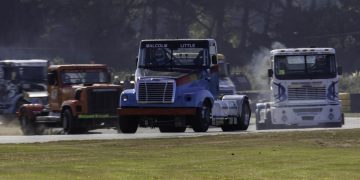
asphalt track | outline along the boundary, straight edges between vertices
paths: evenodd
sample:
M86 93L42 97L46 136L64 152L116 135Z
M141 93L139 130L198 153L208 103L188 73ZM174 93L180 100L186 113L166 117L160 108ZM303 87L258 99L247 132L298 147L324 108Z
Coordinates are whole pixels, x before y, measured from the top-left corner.
M116 130L112 129L100 129L92 131L88 134L74 135L59 135L60 130L52 130L49 135L25 136L21 135L21 132L18 126L15 125L11 126L5 126L0 124L0 144L7 144L30 143L39 143L59 141L68 141L91 140L101 140L124 139L141 139L164 138L182 138L186 137L207 136L213 135L232 134L256 133L267 132L273 132L296 131L310 131L332 129L332 130L341 129L351 129L360 128L360 117L345 117L345 125L341 128L318 128L296 129L267 130L256 131L254 120L253 118L247 131L229 132L222 132L220 128L211 128L205 133L194 133L191 128L188 128L185 133L160 133L158 128L139 128L136 134L118 134Z

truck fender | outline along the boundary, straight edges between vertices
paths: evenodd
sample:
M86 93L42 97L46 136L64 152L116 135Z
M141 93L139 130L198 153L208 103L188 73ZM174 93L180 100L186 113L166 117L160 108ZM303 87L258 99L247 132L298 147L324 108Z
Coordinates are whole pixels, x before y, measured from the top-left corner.
M70 109L74 116L76 116L77 115L76 106L79 105L79 101L77 100L67 100L63 102L61 106L61 112L67 108L71 108Z
M17 116L19 117L25 112L31 112L32 116L33 115L39 114L44 108L44 105L40 104L25 104L20 107L19 112L17 112Z
M214 98L210 91L206 90L201 90L199 91L195 94L195 101L197 105L197 107L202 107L203 103L207 100L209 100L211 104L211 108L210 106L211 109L214 103Z
M247 101L248 104L249 102L249 98L245 95L226 95L222 97L223 102L224 101L229 100L236 100L238 108L238 113L239 115L242 114L242 108L243 104ZM251 111L250 114L251 116Z
M120 107L125 106L137 104L136 97L135 89L127 89L125 90L121 93L119 101L119 105ZM126 97L127 101L123 101L124 97L125 95Z

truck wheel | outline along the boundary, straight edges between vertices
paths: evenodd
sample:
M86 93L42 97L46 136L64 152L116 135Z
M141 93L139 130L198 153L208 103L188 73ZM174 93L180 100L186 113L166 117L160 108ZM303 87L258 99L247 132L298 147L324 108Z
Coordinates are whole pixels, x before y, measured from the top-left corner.
M26 110L22 112L19 118L20 123L22 132L23 132L23 135L35 135L35 125L33 121L35 120L31 117L31 116L27 110Z
M235 125L225 125L221 126L222 130L225 132L232 131L243 130L247 130L248 127L250 123L250 119L251 113L250 107L248 102L245 102L242 106L242 111L240 117L237 117L237 124Z
M196 132L205 132L207 131L210 124L211 109L212 108L208 106L210 105L203 104L202 108L200 108L197 110L197 114L192 120L192 127L195 133Z
M81 129L78 129L76 128L75 119L72 114L72 112L68 109L67 109L63 111L62 116L62 122L63 126L64 134L77 134L82 132Z
M250 107L248 102L245 102L242 107L242 112L240 118L238 118L238 122L237 129L240 130L247 130L250 123L251 112Z
M23 112L21 112L21 114L19 118L20 123L22 132L23 132L23 135L36 135L41 134L35 122L34 116L32 116L31 112L27 110L23 110Z
M159 126L160 133L161 131L162 133L169 132L185 132L186 128L187 127L182 127L166 126Z
M137 130L139 122L138 121L137 117L131 116L119 116L118 131L118 133L127 133L125 134L135 133Z

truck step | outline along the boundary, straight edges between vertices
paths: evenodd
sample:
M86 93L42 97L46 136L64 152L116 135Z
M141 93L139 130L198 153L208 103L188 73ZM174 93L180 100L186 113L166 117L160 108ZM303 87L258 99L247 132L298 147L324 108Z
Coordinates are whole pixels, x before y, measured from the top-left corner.
M61 122L60 116L39 116L37 117L36 118L36 122L39 123L57 123Z

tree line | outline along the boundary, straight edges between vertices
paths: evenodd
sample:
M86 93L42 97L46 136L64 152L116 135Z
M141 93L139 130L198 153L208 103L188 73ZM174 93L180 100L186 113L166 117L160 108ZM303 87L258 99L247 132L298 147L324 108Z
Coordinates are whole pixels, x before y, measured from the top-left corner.
M141 39L160 38L213 38L217 40L220 52L225 54L228 61L235 65L242 66L250 63L259 51L263 48L271 49L275 43L280 44L284 47L306 47L315 46L336 48L338 61L343 67L348 72L357 70L360 44L360 1L353 0L208 0L67 0L1 0L0 5L0 58L44 58L48 59L61 58L70 63L85 63L93 61L97 63L105 63L121 70L129 70L134 68L138 45Z

